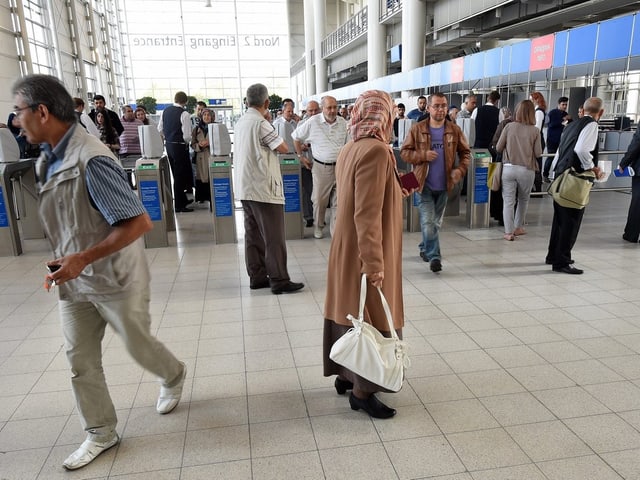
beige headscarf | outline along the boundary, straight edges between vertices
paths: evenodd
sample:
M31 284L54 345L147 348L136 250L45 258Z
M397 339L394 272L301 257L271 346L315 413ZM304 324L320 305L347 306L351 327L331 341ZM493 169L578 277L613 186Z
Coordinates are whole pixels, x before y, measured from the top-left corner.
M378 90L369 90L362 93L356 101L353 108L349 127L352 140L357 141L363 138L367 138L374 137L388 144L390 141L395 114L396 106L393 100L387 92Z

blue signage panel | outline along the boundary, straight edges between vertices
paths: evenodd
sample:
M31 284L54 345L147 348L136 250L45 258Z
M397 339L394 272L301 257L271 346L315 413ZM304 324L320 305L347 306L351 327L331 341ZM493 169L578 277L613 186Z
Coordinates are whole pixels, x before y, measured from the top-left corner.
M530 68L531 46L531 40L522 42L511 45L511 57L509 70L511 74L517 73L528 72Z
M633 17L627 16L600 23L596 55L596 60L606 60L627 57L629 54L633 24Z
M484 52L480 52L469 56L470 57L469 72L469 79L477 79L484 78L484 60L485 56ZM466 64L465 69L466 71Z
M4 198L3 189L0 185L0 228L3 227L9 227L9 221L7 213L5 201Z
M565 65L565 62L567 53L568 35L568 31L563 31L555 34L554 50L553 67L561 67Z
M300 204L300 176L297 174L285 174L283 177L283 183L285 202L285 213L294 212L300 212L301 207Z
M495 48L485 52L484 67L484 76L487 77L496 76L500 75L501 69L501 62L502 48Z
M568 44L567 65L574 65L593 62L594 58L598 25L596 24L592 24L570 30Z
M488 179L488 166L479 166L475 168L474 196L474 204L481 204L488 203L489 196Z
M150 217L152 221L162 221L162 210L160 198L158 182L153 180L144 180L139 182L139 186L138 186L142 203Z
M216 217L227 217L233 215L233 210L231 194L230 178L225 177L223 178L213 178L212 185L213 183L213 195L215 206L214 213Z

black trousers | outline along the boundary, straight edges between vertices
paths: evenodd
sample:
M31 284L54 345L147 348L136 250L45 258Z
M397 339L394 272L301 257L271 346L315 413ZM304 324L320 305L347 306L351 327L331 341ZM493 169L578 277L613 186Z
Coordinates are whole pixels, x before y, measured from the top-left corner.
M192 191L193 185L193 177L191 164L189 154L188 146L183 143L166 143L166 149L173 177L173 183L174 205L175 209L177 210L187 207L188 200L185 192Z
M311 171L302 165L301 170L301 177L302 199L302 211L304 220L313 220L313 204L311 200L311 196L313 187L313 180Z
M290 280L287 268L287 255L284 218L284 205L242 200L244 216L245 242L245 262L251 285L259 284L268 278L272 287L280 286Z
M578 235L585 209L575 209L562 206L553 201L554 213L547 256L547 263L551 262L554 268L561 268L569 265L571 260L571 251L576 241Z
M640 236L640 176L632 176L632 195L628 213L627 221L625 227L624 234L624 238L633 242L637 242Z

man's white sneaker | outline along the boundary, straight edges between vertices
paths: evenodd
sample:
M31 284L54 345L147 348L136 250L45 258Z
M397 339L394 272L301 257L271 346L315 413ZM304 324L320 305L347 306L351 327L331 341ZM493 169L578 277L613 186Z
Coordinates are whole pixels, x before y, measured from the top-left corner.
M158 397L156 409L159 414L166 414L171 412L180 402L187 371L186 365L182 362L180 362L183 367L182 377L176 386L168 387L161 386L159 397Z
M90 463L98 456L107 450L119 443L120 439L117 433L111 440L104 442L95 442L88 439L83 442L80 447L69 456L63 463L63 467L68 470L75 470L83 467Z
M318 239L322 239L323 237L323 229L318 227L317 226L314 230L314 238Z

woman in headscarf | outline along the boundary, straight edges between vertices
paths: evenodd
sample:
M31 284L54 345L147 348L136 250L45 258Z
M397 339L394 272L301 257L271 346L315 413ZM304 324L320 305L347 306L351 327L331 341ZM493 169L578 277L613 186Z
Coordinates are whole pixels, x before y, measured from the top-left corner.
M192 135L191 146L195 153L195 163L196 167L195 172L195 200L199 203L203 203L211 200L211 194L209 182L209 153L208 124L215 122L215 114L209 109L206 108L201 111L197 126L193 128Z
M389 328L378 293L374 287L380 286L390 306L395 330L401 339L404 322L401 263L402 257L402 197L410 193L402 189L390 143L396 106L388 93L371 89L360 95L353 108L349 126L351 141L343 147L338 157L336 167L337 216L329 254L325 311L323 357L324 355L324 376L338 375L334 383L338 395L352 389L349 400L352 409L366 411L370 416L378 418L391 418L397 411L382 403L373 393L386 390L329 359L329 354L334 342L352 327L347 314L357 315L359 306L360 276L365 273L369 284L364 312L365 320L386 336L390 336Z

